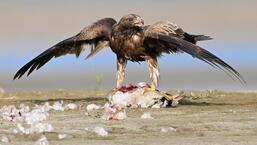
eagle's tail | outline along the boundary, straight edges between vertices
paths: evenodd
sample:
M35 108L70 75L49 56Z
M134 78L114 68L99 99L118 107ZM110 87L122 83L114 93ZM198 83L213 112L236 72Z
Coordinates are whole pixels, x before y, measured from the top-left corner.
M184 40L185 40L194 44L196 44L197 41L201 41L214 39L209 36L201 35L194 35L186 33L184 35Z

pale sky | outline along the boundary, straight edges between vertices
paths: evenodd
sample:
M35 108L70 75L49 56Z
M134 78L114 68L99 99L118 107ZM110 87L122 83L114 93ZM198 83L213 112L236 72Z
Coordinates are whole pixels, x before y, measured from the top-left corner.
M140 15L144 19L146 24L150 24L160 20L168 20L177 24L186 31L196 34L205 34L216 38L211 41L199 43L202 46L217 55L237 69L246 79L249 83L247 87L242 87L221 72L212 68L205 64L185 54L169 56L166 55L159 60L161 68L162 81L161 87L175 89L205 89L209 88L251 90L257 89L257 79L255 76L257 65L257 0L251 0L166 0L131 0L127 1L115 0L103 1L75 0L71 1L65 0L46 0L42 1L28 0L17 1L11 0L6 1L0 0L0 52L0 86L8 90L22 89L28 90L35 86L40 89L50 84L55 88L75 88L82 89L95 83L92 77L96 74L100 74L107 78L104 82L108 89L115 81L115 57L108 48L93 59L84 61L83 56L78 60L71 56L64 57L53 60L39 71L34 72L30 78L25 78L20 81L11 81L13 74L23 65L41 52L58 42L77 33L84 27L101 18L108 17L112 17L119 21L121 16L130 13L135 13ZM142 81L148 81L148 74L146 64L139 65L130 63L128 67L128 74L127 82L136 80L133 75L138 70L142 70ZM41 78L47 79L56 76L57 72L61 72L54 83L51 80L42 82ZM80 77L74 78L73 84L69 79L73 77L73 73ZM81 74L86 81L80 81ZM193 76L187 74L192 71ZM73 72L69 71L72 65ZM199 87L194 88L193 85Z

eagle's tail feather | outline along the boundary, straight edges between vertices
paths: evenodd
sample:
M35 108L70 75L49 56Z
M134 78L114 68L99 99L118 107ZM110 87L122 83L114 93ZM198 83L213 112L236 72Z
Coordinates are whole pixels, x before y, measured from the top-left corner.
M200 41L210 40L214 39L209 36L201 35L194 35L186 33L184 35L184 40L188 41L194 44L196 44L197 41Z

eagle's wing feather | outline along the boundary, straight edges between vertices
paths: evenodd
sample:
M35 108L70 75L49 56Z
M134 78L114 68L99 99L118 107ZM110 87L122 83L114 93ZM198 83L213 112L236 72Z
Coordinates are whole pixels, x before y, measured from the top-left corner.
M193 38L188 37L189 34L186 33L180 28L176 25L170 22L166 21L162 21L146 27L144 31L145 38L145 42L144 43L146 48L151 50L152 51L160 53L164 52L168 53L185 52L189 54L193 57L197 58L211 65L212 66L220 68L228 74L231 74L238 79L241 83L246 84L246 82L239 72L238 73L235 69L215 55L208 51L194 44L196 41L203 40L208 40L212 39L208 36L200 35L189 35Z
M49 61L53 58L56 57L62 56L68 54L74 54L78 57L83 49L84 49L83 45L86 44L91 45L92 49L91 48L91 53L86 57L88 58L94 55L102 49L108 46L109 46L109 41L111 36L112 30L113 25L117 23L116 22L115 20L111 18L105 18L96 22L89 26L84 28L81 32L74 36L60 42L45 51L32 60L26 64L15 74L14 79L22 77L27 70L29 70L27 75L30 75L35 69L39 69L40 68Z

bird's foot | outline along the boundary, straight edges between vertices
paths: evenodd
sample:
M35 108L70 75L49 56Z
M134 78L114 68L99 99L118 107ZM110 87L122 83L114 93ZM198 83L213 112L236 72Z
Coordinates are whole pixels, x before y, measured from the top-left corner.
M166 93L164 96L164 98L168 101L172 101L174 98L175 97L171 95Z

